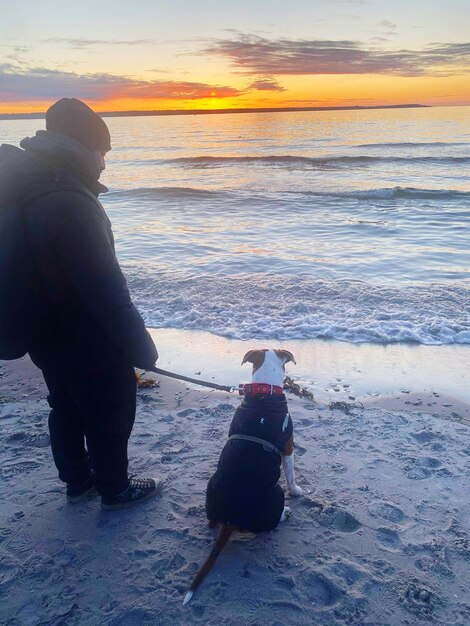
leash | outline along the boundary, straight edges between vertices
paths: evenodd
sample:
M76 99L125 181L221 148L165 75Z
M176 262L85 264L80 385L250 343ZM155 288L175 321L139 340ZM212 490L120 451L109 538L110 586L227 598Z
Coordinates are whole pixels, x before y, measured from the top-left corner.
M203 386L232 393L239 388L238 387L221 385L188 377L165 370L155 367L149 369L149 371L165 376L176 379L181 380Z
M185 376L155 367L151 367L148 371L165 376L218 390L225 391L231 393L237 391L241 395L249 395L257 392L262 395L275 395L283 393L285 389L292 392L300 397L305 397L314 401L313 394L306 389L301 388L297 385L287 376L283 387L279 387L274 385L266 385L262 383L241 384L234 386L222 385Z
M207 387L232 393L238 391L240 395L244 395L243 390L244 385L232 386L226 386L196 379L173 373L159 368L153 367L149 371L165 376ZM290 378L286 376L285 383L285 388L300 397L306 397L315 402L313 394L304 388L301 388ZM455 419L454 423L461 423L470 426L470 420L460 417L459 419ZM329 408L338 408L329 406Z

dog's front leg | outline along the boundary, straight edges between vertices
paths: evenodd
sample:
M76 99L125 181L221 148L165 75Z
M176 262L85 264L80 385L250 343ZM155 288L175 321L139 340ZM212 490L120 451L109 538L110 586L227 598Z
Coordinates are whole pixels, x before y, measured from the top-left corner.
M288 490L290 495L295 496L299 496L303 495L303 490L295 483L294 460L294 444L293 437L291 437L286 444L283 451L282 462L287 484Z

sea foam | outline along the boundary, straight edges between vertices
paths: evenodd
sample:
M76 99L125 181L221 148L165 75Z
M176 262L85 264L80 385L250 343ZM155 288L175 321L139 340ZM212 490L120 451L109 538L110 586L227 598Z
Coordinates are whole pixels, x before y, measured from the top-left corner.
M417 285L398 288L374 285L359 281L317 281L309 277L243 276L229 278L221 276L186 278L164 273L146 274L129 267L127 273L136 303L144 314L147 325L153 327L204 330L217 335L239 339L332 339L355 343L366 342L384 344L403 342L432 345L455 344L470 344L470 291L463 286ZM461 302L467 302L463 310Z

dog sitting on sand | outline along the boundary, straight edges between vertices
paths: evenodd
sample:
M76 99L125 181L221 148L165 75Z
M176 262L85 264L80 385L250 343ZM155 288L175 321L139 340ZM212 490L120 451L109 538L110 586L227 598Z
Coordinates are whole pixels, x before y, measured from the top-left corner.
M291 361L295 363L294 355L286 350L249 350L242 360L242 365L247 362L253 363L252 382L240 387L240 393L245 397L236 411L229 429L229 437L220 455L217 470L209 481L206 496L206 512L210 528L221 525L215 544L208 558L196 575L184 600L185 605L191 598L195 590L212 567L216 559L234 531L247 531L255 533L272 530L290 515L290 509L284 506L284 493L279 484L281 461L283 466L289 493L293 496L302 495L303 490L295 484L293 427L283 389L285 374L285 364Z

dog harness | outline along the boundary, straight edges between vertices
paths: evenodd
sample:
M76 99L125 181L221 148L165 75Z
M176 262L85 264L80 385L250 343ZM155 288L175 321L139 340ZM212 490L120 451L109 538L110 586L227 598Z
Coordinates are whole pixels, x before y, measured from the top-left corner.
M265 383L250 383L248 384L239 385L239 394L248 396L263 395L279 395L285 393L282 387Z
M248 435L240 434L234 434L229 436L228 440L234 440L234 439L251 441L262 445L264 450L269 452L273 452L277 454L282 457L282 452L275 446L271 443L267 441L260 438Z

